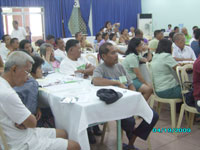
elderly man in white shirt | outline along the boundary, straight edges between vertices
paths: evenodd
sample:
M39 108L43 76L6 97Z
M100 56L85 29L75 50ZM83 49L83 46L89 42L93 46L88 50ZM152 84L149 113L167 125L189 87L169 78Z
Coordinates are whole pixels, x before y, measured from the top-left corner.
M11 54L6 61L3 75L0 78L0 89L4 89L0 91L0 124L3 129L5 136L7 140L7 143L11 150L23 150L27 149L36 150L42 149L43 150L53 150L57 149L62 150L80 150L80 146L75 142L70 140L66 140L67 135L65 131L60 129L46 128L36 128L37 121L35 116L27 109L13 88L15 86L22 86L27 80L32 67L34 61L31 56L25 53L20 51L16 51ZM2 144L1 138L0 140L0 144Z
M78 40L76 40L72 39L67 41L66 46L67 57L61 62L60 67L60 72L69 75L74 75L79 74L80 76L83 75L85 79L86 78L91 75L93 74L93 70L96 68L94 67L90 64L88 62L85 58L81 56L81 49L80 44Z
M191 47L185 45L185 38L184 34L180 33L176 33L173 38L174 40L175 45L174 43L173 46L173 51L172 55L176 61L180 62L189 61L195 61L196 59L195 53L194 52Z
M54 54L55 56L60 58L60 62L61 61L65 58L66 58L67 55L65 50L65 46L64 42L62 38L57 38L55 41L57 49L54 51Z
M18 24L18 22L17 21L13 21L13 28L14 28L11 34L11 37L14 38L18 38L19 41L26 39L27 34L24 28L23 27L19 27Z

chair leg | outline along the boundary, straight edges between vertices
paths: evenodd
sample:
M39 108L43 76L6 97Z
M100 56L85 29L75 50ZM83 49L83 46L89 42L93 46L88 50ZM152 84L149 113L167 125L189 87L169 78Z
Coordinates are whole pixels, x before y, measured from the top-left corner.
M153 110L154 103L154 99L152 97L150 100L150 106Z
M104 123L103 127L103 131L101 137L101 141L99 142L103 143L106 131L107 125L108 127L108 123Z
M193 113L191 113L191 117L190 120L191 118L190 122L189 127L191 130L193 126L194 118L195 114Z
M180 113L178 122L177 127L178 128L182 127L181 126L182 121L184 113L184 104L182 104Z
M158 114L159 115L160 115L161 107L162 104L159 102L158 103L156 111Z
M190 112L185 111L185 113L186 123L189 124L189 118L188 113Z
M152 150L150 138L150 134L148 138L147 137L148 146L148 150Z
M175 128L176 126L176 103L172 102L174 103L170 103L171 111L171 120L172 128Z
M187 129L188 127L189 129L190 125L192 114L191 112L187 112L189 113L189 117L187 125Z

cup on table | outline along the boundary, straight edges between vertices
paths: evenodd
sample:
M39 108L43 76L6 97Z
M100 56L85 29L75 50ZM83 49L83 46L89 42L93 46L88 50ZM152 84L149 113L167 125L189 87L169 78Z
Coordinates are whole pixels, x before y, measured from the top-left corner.
M79 78L83 78L84 76L84 74L79 72L75 72L75 77Z

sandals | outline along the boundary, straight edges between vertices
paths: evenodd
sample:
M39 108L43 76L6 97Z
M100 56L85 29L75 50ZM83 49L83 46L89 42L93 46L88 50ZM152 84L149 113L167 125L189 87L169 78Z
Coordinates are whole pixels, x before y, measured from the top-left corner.
M128 145L124 143L123 144L123 150L140 150L138 148L133 145Z

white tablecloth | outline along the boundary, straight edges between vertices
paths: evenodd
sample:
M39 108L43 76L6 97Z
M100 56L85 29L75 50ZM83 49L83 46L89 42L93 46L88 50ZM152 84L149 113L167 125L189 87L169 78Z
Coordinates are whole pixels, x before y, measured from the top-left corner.
M151 109L140 93L119 88L110 86L104 87L93 86L90 80L79 80L78 82L57 84L57 81L69 81L71 77L67 77L63 75L56 73L57 74L52 74L47 77L44 81L39 81L39 84L44 84L44 82L50 82L48 81L54 82L56 81L55 85L47 87L39 91L39 96L41 100L45 103L49 104L52 110L55 119L56 127L61 129L65 129L68 133L70 139L77 141L81 146L81 150L90 150L87 133L87 127L91 124L100 122L104 122L126 118L133 116L140 116L146 120L149 124L152 121L153 113ZM109 105L106 104L100 100L96 95L96 91L101 88L111 88L122 93L123 93L123 97L114 103ZM74 97L78 97L78 102L72 103L62 103L62 99L66 97ZM78 78L73 78L76 80Z

